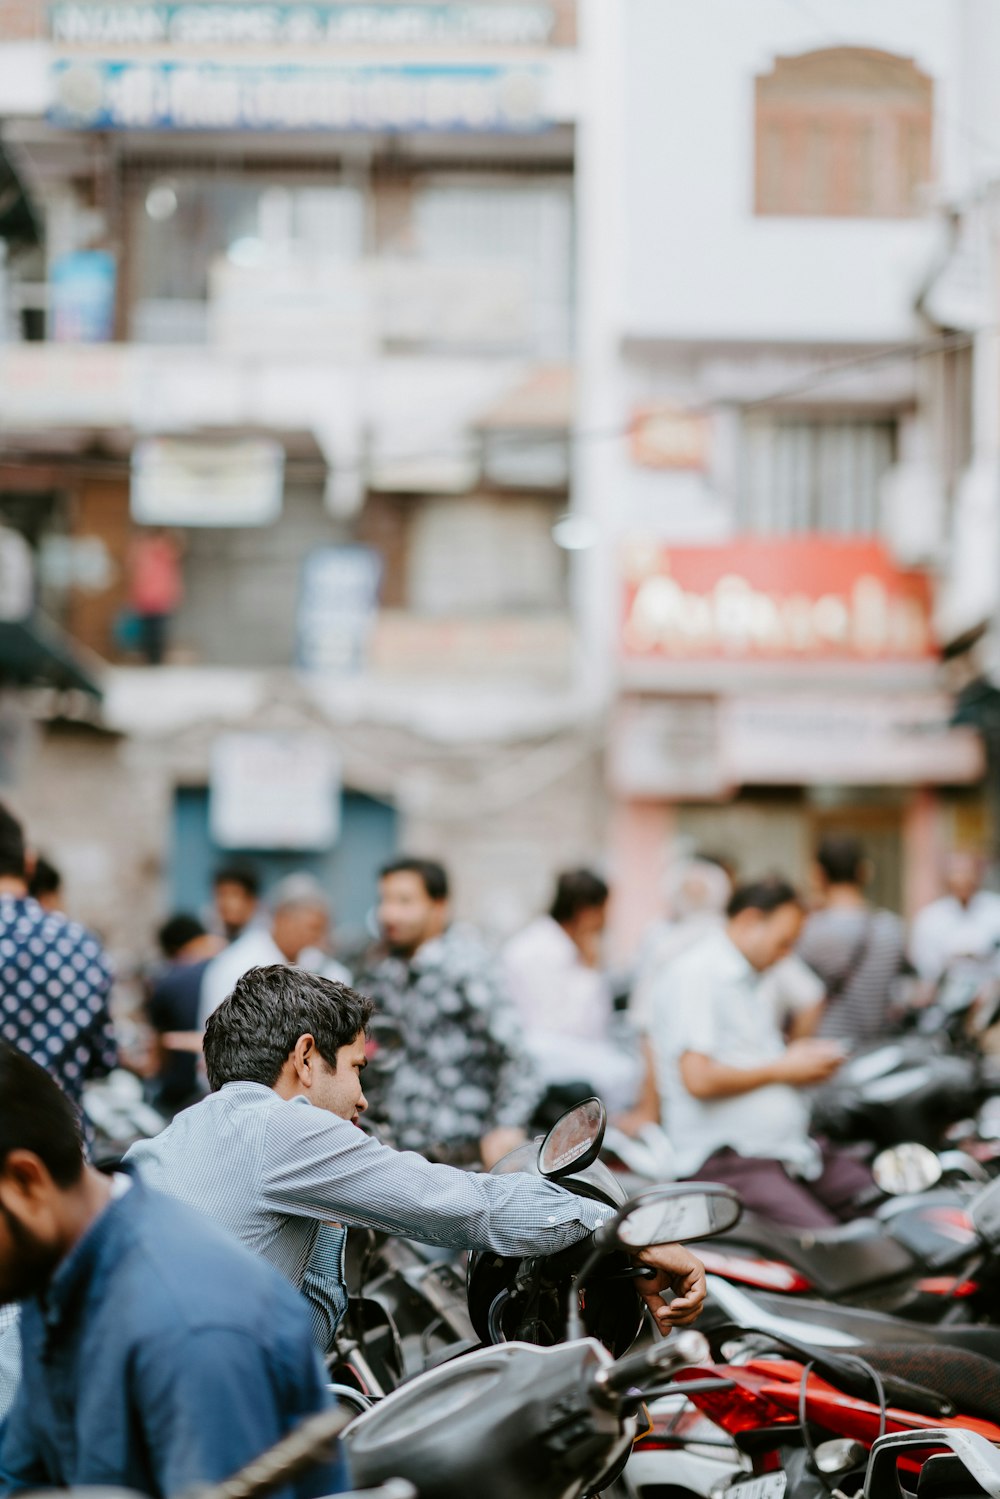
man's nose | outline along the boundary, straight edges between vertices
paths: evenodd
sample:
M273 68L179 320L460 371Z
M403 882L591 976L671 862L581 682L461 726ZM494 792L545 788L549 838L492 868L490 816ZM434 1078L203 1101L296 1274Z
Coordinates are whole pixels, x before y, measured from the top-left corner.
M363 1113L367 1111L368 1107L368 1102L364 1094L362 1093L359 1098L356 1106L358 1113Z

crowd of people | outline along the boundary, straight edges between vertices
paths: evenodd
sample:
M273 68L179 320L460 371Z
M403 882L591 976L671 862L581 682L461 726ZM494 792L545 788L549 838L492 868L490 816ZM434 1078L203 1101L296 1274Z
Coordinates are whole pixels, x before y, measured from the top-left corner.
M71 1482L117 1482L157 1495L228 1474L324 1400L321 1354L330 1350L346 1307L345 1231L361 1225L461 1250L480 1247L502 1255L551 1254L587 1237L610 1211L537 1176L482 1172L529 1137L550 1094L564 1101L597 1092L625 1132L662 1124L675 1149L678 1176L732 1184L751 1208L791 1227L820 1228L851 1215L872 1180L857 1156L809 1134L809 1093L928 992L957 957L987 958L1000 947L1000 897L982 889L982 864L966 853L948 860L944 893L911 924L867 901L870 864L856 839L826 838L817 850L815 898L810 909L790 883L774 876L741 883L720 859L692 857L676 873L669 912L644 937L631 986L617 993L604 970L602 942L612 891L593 870L560 874L549 909L496 950L451 914L448 872L432 859L397 858L379 873L376 942L346 965L332 953L330 904L314 879L293 875L263 898L254 870L238 864L218 870L210 919L178 912L159 929L162 960L149 973L144 1018L157 1040L144 1070L151 1097L169 1123L107 1175L87 1163L84 1088L120 1063L111 1011L112 968L97 939L63 913L58 873L31 855L20 823L0 807L0 1302L0 1403L11 1408L0 1439L0 1491ZM655 1276L637 1284L663 1329L696 1315L705 1290L699 1261L677 1245L643 1252ZM366 1069L388 1026L393 1034L393 1066ZM309 1492L334 1492L345 1475L326 1471ZM354 1128L367 1113L377 1132Z

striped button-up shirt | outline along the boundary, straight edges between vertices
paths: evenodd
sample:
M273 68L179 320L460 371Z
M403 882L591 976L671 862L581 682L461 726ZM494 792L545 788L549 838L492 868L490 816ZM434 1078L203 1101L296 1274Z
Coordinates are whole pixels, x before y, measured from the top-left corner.
M335 1263L329 1222L364 1227L445 1246L485 1249L507 1256L549 1254L580 1241L611 1215L612 1210L529 1173L473 1174L388 1148L347 1121L298 1098L284 1101L270 1088L251 1082L233 1082L178 1115L163 1133L132 1146L128 1154L147 1183L202 1210L281 1270L312 1301L316 1339L327 1348L343 1310L342 1278Z

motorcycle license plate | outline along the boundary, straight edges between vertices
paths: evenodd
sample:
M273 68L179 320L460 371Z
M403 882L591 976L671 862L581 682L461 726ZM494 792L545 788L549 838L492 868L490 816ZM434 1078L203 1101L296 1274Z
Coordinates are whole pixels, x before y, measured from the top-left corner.
M779 1471L731 1485L725 1492L725 1499L783 1499L786 1490L787 1480L785 1472Z

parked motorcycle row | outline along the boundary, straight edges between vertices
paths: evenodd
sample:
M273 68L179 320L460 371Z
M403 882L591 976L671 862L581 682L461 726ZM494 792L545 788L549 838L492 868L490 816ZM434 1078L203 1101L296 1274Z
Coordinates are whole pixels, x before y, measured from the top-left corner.
M1000 1071L981 1043L1000 1012L1000 977L994 964L954 971L913 1030L852 1058L816 1100L816 1126L836 1138L870 1148L880 1189L866 1215L837 1229L796 1233L745 1214L734 1191L711 1184L672 1182L670 1142L654 1130L633 1141L610 1128L596 1098L569 1109L544 1136L500 1162L494 1171L534 1170L615 1209L591 1243L549 1258L514 1260L477 1252L466 1267L436 1249L372 1234L351 1233L348 1266L352 1302L329 1363L337 1405L220 1489L211 1499L247 1499L277 1487L342 1434L359 1488L395 1499L577 1499L602 1493L625 1499L960 1499L1000 1494ZM698 1329L661 1339L642 1309L631 1252L664 1239L692 1243L708 1269L709 1299ZM392 1040L382 1037L381 1065L392 1067Z

